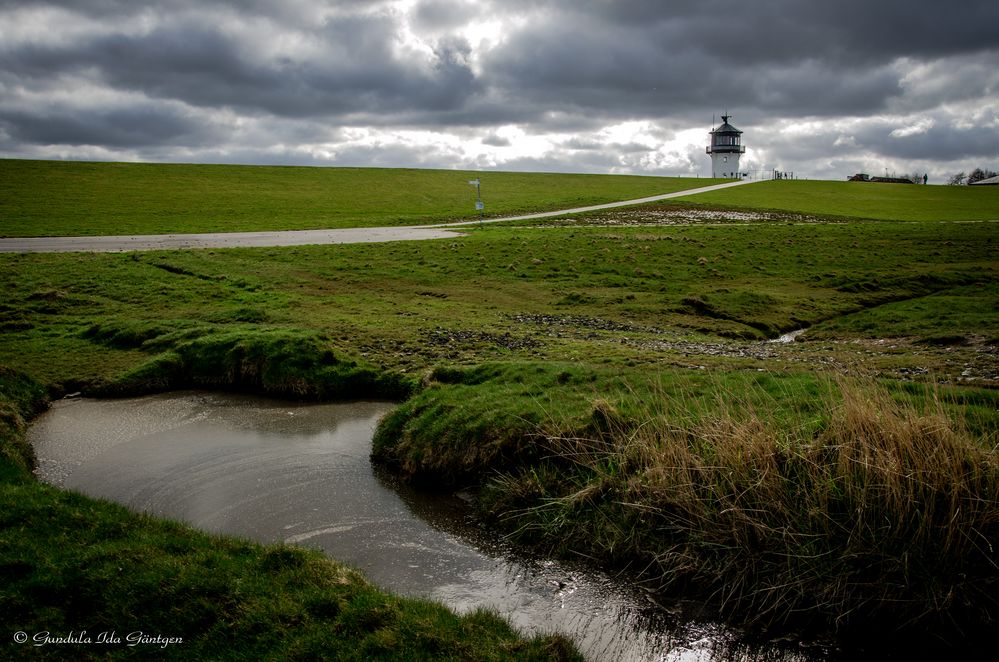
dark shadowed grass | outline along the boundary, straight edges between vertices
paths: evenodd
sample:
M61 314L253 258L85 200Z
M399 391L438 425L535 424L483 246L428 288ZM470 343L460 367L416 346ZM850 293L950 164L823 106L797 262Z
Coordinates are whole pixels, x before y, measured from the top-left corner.
M953 625L948 637L959 637L959 623L989 628L996 607L997 555L991 544L999 533L999 466L993 442L975 439L938 407L922 411L871 386L841 385L826 397L828 413L814 431L808 420L789 426L775 425L776 417L742 392L726 392L711 411L683 412L683 403L664 402L639 425L611 425L603 436L580 437L548 434L546 444L556 458L571 458L576 470L543 487L551 495L524 511L502 510L519 529L536 517L549 527L563 519L545 538L566 541L597 558L627 558L629 551L641 559L651 584L662 591L677 587L707 594L724 614L766 627L785 626L800 619L831 622L846 632L885 626L906 630ZM573 533L576 518L614 521L589 538ZM636 515L643 525L628 529ZM632 518L619 513L623 509L636 511Z
M595 375L597 397L559 389L558 381L578 379L570 370L526 379L551 391L532 399L521 410L532 413L504 425L503 414L463 395L461 388L484 374L475 372L414 397L384 422L376 438L375 455L425 483L478 484L482 511L512 539L551 554L580 558L638 573L652 591L701 600L727 619L773 633L799 629L833 632L845 641L876 636L889 647L913 641L959 647L980 645L996 627L999 557L993 545L999 534L999 461L993 422L984 436L959 414L943 391L889 392L885 386L802 376L714 377L660 376L658 382L614 387L606 375Z
M45 388L22 373L0 365L0 437L3 441L0 445L0 480L23 481L34 467L34 450L24 437L29 420L47 408L48 399Z

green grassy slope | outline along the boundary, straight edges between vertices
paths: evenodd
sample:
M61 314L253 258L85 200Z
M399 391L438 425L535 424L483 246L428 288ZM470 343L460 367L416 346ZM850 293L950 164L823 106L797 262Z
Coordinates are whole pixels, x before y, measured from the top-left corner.
M410 225L475 217L475 189L467 181L479 176L488 215L552 210L666 193L723 181L706 179L627 176L362 168L334 168L104 163L0 160L0 236L53 236L185 233Z
M784 180L770 181L703 194L681 200L695 204L723 205L748 209L778 210L816 215L885 220L999 220L999 187L951 186L932 186L853 182Z

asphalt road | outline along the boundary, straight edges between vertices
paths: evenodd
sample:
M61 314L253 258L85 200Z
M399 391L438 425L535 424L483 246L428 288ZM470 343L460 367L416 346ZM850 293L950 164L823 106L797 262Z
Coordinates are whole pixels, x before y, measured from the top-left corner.
M157 250L289 246L386 242L404 240L420 240L459 237L459 232L423 227L380 227L325 230L276 231L221 233L118 236L58 237L0 238L0 252L31 253L72 252L119 252Z
M0 238L0 253L107 252L118 252L156 250L321 245L437 239L460 237L461 233L450 229L465 226L521 220L531 220L648 203L747 184L750 180L742 180L642 198L561 210L506 217L422 226L388 227L284 231L118 236Z
M489 219L480 221L474 220L439 225L421 226L430 228L453 227L510 221L529 220L562 216L570 214L588 212L620 207L637 205L712 191L748 184L755 180L739 180L721 184L708 186L641 198L548 212L542 212L523 215Z

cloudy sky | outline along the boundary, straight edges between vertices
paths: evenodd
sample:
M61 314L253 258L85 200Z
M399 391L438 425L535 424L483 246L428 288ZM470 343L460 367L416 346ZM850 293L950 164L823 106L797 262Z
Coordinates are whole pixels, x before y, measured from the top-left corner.
M704 149L713 118L728 110L747 147L743 170L789 170L808 178L841 179L855 172L928 172L933 182L978 166L999 170L999 1L995 0L509 0L68 0L61 2L0 0L0 157L146 161L425 167L709 176L710 163Z

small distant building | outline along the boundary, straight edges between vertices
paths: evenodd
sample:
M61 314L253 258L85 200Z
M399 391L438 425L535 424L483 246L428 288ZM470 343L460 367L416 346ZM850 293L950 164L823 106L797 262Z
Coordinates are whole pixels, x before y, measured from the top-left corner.
M999 185L999 175L995 176L973 182L969 185Z
M912 180L907 178L889 177L871 177L869 181L873 182L886 183L911 184L915 184Z
M865 173L858 173L847 178L848 181L887 183L893 183L914 184L913 180L907 178L871 176Z
M710 131L710 143L706 149L706 153L710 155L712 160L712 178L740 178L739 161L741 156L745 151L745 146L741 144L741 136L743 132L737 129L728 122L730 115L722 115L723 123L718 127Z

